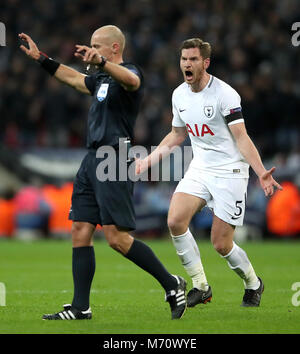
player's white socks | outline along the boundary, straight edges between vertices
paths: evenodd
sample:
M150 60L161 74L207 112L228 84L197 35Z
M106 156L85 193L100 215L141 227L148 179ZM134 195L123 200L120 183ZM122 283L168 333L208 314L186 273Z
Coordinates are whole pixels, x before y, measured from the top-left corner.
M177 253L181 261L183 266L187 273L192 279L193 285L194 288L201 289L207 291L208 289L208 285L204 270L202 264L198 247L196 242L194 238L189 229L187 229L186 233L177 236L171 235Z
M238 246L237 244L233 243L233 247L227 255L223 256L227 261L229 267L233 270L242 278L244 283L245 289L251 289L256 290L261 285L257 277L252 265L249 260L245 251Z

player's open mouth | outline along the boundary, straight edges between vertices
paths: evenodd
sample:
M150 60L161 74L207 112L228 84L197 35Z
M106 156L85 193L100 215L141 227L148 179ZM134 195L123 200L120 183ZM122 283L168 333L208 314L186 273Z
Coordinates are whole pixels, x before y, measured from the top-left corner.
M193 73L190 71L185 71L185 76L187 80L191 80L193 77Z

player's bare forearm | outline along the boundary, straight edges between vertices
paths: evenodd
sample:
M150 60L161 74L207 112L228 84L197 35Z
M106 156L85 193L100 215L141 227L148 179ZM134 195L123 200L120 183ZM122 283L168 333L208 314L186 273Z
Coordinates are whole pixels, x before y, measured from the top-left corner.
M149 166L155 164L170 154L176 146L180 145L185 139L187 135L186 130L186 128L176 127L172 127L172 131L168 134L165 137L154 151L146 158L149 164Z
M136 173L139 174L143 172L163 159L171 153L175 147L180 145L185 139L187 135L186 128L184 127L172 127L172 131L164 137L164 138L155 150L143 160L138 160L136 164Z
M236 142L238 148L240 152L245 159L254 170L258 177L262 175L266 171L263 165L262 161L258 152L254 144L248 135L245 127L244 123L234 124L229 126L232 133Z
M257 149L252 141L248 135L247 134L237 140L236 141L239 150L243 156L252 168L258 177L260 177L266 170L263 164L260 156Z
M172 129L170 133L166 135L166 136L161 142L158 146L158 148L161 148L166 147L170 150L175 147L181 144L185 139L187 135L187 132L185 127L172 127Z
M265 169L258 151L254 144L248 135L245 127L243 123L239 123L230 126L230 129L235 139L238 148L242 155L252 168L258 177L262 188L266 196L271 196L274 192L274 186L282 191L282 186L273 179L272 174L275 170L275 166L268 170Z

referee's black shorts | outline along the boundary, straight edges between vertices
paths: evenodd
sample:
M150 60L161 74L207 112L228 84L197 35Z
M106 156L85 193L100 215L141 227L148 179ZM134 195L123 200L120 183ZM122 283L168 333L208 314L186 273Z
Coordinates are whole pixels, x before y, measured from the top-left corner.
M133 202L133 192L134 182L128 179L127 181L99 181L96 174L96 170L99 163L105 159L96 158L96 151L90 150L83 160L75 178L72 197L72 204L69 216L69 220L87 222L94 224L105 225L114 225L129 230L133 230L136 228L134 207ZM118 170L118 157L115 165Z

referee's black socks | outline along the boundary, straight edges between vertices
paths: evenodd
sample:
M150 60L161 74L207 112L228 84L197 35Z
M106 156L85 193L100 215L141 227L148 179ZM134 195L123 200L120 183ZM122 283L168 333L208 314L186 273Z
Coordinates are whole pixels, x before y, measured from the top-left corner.
M72 269L74 285L74 295L73 299L72 304L76 309L83 311L87 310L89 307L89 302L90 290L93 278L95 271L95 255L93 246L87 246L85 247L77 247L73 248L72 261Z
M169 273L160 261L156 256L149 246L139 240L134 239L133 243L127 254L124 256L133 262L138 266L149 273L156 278L165 290L167 292L177 287L177 282L175 278Z
M72 261L72 269L74 285L74 295L72 305L77 309L83 311L87 310L89 307L90 290L95 271L95 255L93 246L88 246L84 247L77 247L73 248ZM150 274L157 279L164 289L167 292L177 287L177 281L166 269L151 249L151 248L141 241L134 239L133 243L125 257Z

